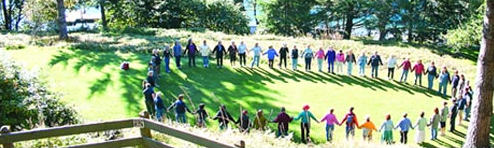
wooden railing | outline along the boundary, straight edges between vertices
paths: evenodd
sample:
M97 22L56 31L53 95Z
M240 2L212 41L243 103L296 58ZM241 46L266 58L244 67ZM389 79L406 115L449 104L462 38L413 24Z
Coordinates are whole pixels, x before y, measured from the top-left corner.
M244 148L246 144L242 141L237 145L228 144L213 140L209 138L193 134L190 132L174 128L149 119L149 114L145 111L140 114L140 118L136 118L103 122L86 124L63 126L50 128L16 132L10 132L8 126L3 126L0 131L0 144L5 148L12 148L14 147L13 143L23 141L41 139L45 138L87 133L130 128L140 128L140 137L125 138L96 143L93 143L71 146L68 146L72 148L87 147L97 148L137 146L166 148L170 148L174 146L152 139L151 130L152 130L178 138L187 141L206 147L223 148L232 148L239 147Z

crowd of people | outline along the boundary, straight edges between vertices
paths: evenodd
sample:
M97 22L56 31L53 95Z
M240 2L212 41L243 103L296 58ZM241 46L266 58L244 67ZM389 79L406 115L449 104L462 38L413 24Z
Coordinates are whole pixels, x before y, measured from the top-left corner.
M310 105L303 105L301 113L294 117L288 115L284 107L282 107L279 114L272 120L265 117L262 110L257 110L252 121L247 110L243 110L236 121L227 110L225 105L221 105L217 113L210 117L205 108L205 104L200 104L197 110L191 111L183 101L184 97L182 94L178 96L176 101L166 108L163 101L163 94L154 90L159 87L156 82L160 76L162 60L167 73L171 72L170 67L170 58L175 58L175 62L178 69L182 69L181 62L182 55L187 55L189 67L196 67L195 57L198 52L203 58L203 67L208 68L210 54L216 54L217 68L222 68L224 56L229 56L231 66L235 67L238 54L240 67L246 67L246 57L251 51L254 56L249 68L259 67L261 55L267 55L269 68L274 68L274 58L280 57L278 68L287 68L287 58L291 58L293 70L297 70L299 58L303 58L305 62L305 70L310 72L312 59L317 59L318 71L323 72L322 67L325 60L327 64L327 72L343 74L343 65L347 66L347 74L352 76L353 64L358 66L360 76L365 76L366 65L371 65L371 78L378 78L379 67L384 65L380 56L377 51L369 57L363 52L357 58L351 51L343 52L342 50L336 51L331 47L326 51L321 48L314 52L309 44L301 53L295 45L290 52L285 43L277 52L271 45L265 53L257 42L253 48L249 50L243 41L237 46L233 40L227 49L220 40L212 51L205 40L198 48L190 38L184 49L178 40L173 47L167 46L162 50L157 49L153 50L148 70L147 77L143 82L143 91L147 111L158 121L162 121L164 112L174 110L176 122L187 123L186 112L195 115L198 127L206 127L206 119L218 120L220 130L228 128L228 124L232 123L242 132L248 132L252 129L259 130L267 130L267 123L278 123L278 128L276 134L278 138L288 135L289 123L295 120L300 120L301 136L302 142L306 143L310 141L311 119L318 123L326 122L326 141L332 141L335 125L345 125L346 138L353 138L357 129L363 129L363 140L372 140L373 131L382 132L381 141L388 144L394 143L393 136L393 130L400 129L400 142L406 144L408 137L408 133L412 128L417 130L415 139L418 144L424 142L426 127L430 127L431 135L431 140L437 140L438 130L444 136L447 119L449 119L450 132L455 132L456 119L458 115L458 125L463 120L468 120L473 92L467 79L456 71L451 77L446 67L443 67L439 73L433 61L426 70L420 59L413 66L409 57L399 64L395 56L391 55L386 62L388 72L387 76L389 80L394 80L394 69L403 69L399 82L406 82L409 72L415 72L415 85L422 85L422 75L427 75L428 81L428 89L432 90L435 79L439 79L438 93L446 96L447 85L452 83L452 104L450 108L445 101L442 109L434 108L432 116L428 121L425 117L425 112L420 112L420 116L413 125L406 112L395 127L390 114L386 115L384 121L378 130L367 114L364 124L359 124L353 106L340 122L333 113L335 109L330 109L329 113L318 121L310 111Z

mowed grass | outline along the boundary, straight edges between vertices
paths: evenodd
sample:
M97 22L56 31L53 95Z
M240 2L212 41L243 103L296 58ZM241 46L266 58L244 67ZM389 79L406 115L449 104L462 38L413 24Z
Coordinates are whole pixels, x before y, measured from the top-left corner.
M442 98L434 91L429 91L423 87L413 86L413 74L408 75L408 84L385 80L386 71L382 67L380 73L380 79L372 79L365 77L338 75L316 72L317 66L313 65L313 71L309 72L280 69L268 69L265 56L260 68L231 68L228 59L224 61L225 69L216 69L214 59L210 68L202 68L200 59L196 64L200 67L191 68L187 67L186 59L182 60L184 70L177 70L171 61L172 73L163 75L158 81L160 86L158 90L163 92L165 96L165 105L169 106L174 99L172 95L177 95L183 92L180 87L185 88L193 101L185 100L190 108L197 108L198 103L205 103L209 114L214 115L220 104L225 104L232 115L237 119L241 109L247 109L252 118L256 109L263 109L265 116L272 120L283 106L292 117L296 115L301 111L303 104L309 104L314 115L320 120L332 107L340 121L352 105L355 109L359 123L363 123L366 115L370 115L373 122L379 127L383 121L386 114L390 114L395 124L401 119L404 112L408 113L411 120L415 123L421 111L425 111L428 119L432 114L432 110L436 107L441 107L446 98ZM81 115L86 122L117 119L137 116L138 112L145 108L142 94L141 83L145 77L146 69L146 64L149 60L150 56L146 54L139 54L115 52L96 52L83 50L49 47L42 48L36 47L28 47L28 49L8 51L13 59L30 67L40 67L48 82L54 90L64 94L64 100L73 106ZM433 54L427 49L421 49L409 47L388 47L364 45L360 43L351 41L328 41L327 45L351 48L358 52L364 50L369 52L376 50L382 53L384 59L388 59L386 55L394 54L400 57L410 56L413 60L414 56L426 60L440 61L440 65L451 65L463 71L472 82L475 66L473 61L456 59L450 57ZM450 133L436 141L427 140L423 146L430 147L459 147L463 143L466 131L466 126L458 126L459 133ZM311 136L318 143L323 143L325 139L325 125L312 122ZM300 134L299 121L290 123L290 131L295 132L295 140L299 141ZM335 136L335 141L344 141L344 126L336 127ZM123 71L118 68L121 61L130 61L131 70ZM237 37L241 40L245 40L249 46L258 41L254 37ZM265 41L261 39L261 45L273 44L279 45L286 40ZM419 146L414 143L415 130L409 133L409 146ZM209 127L216 130L217 121L209 121ZM374 141L379 141L380 133L374 133ZM360 139L362 130L357 130L355 138ZM394 135L395 141L399 141L399 133L395 130ZM402 70L396 70L395 79L399 78ZM193 124L193 115L188 115L189 122ZM423 77L423 86L427 84L427 78ZM276 124L270 124L270 129L276 129ZM303 63L299 62L299 69L303 69ZM430 138L430 133L427 129L426 138ZM168 112L167 117L173 118L172 114ZM357 74L356 66L352 73ZM365 73L370 74L370 67ZM438 89L436 83L434 89ZM212 47L213 42L209 42ZM322 43L317 41L313 43Z

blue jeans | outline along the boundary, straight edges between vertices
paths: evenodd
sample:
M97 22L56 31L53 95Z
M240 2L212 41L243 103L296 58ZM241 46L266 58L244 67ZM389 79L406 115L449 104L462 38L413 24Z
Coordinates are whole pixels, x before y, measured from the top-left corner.
M434 75L428 74L428 89L432 89L433 88L433 84L435 77Z
M346 138L347 140L350 134L351 134L352 137L354 137L355 133L355 127L349 126L347 126L346 129Z
M253 57L253 60L251 64L251 67L255 66L254 65L255 63L258 68L259 66L259 64L260 56L256 55Z
M177 122L182 123L187 123L185 113L175 113L176 119Z
M292 58L292 69L295 70L297 69L298 63L298 59L296 58Z
M327 141L331 141L333 139L332 136L333 138L334 125L327 125L326 123L326 135Z
M305 70L310 70L311 68L311 62L312 58L305 58Z
M447 88L448 83L446 82L442 82L444 83L439 83L439 88L438 93L441 94L441 92L443 96L446 96Z
M177 68L181 68L181 55L175 55L175 60L176 66Z
M403 70L400 80L401 81L406 82L409 71L410 70Z
M378 77L378 67L380 66L371 66L371 77Z
M205 67L209 67L209 57L208 56L204 56L202 57L203 61L203 66Z
M464 121L468 120L468 117L470 113L471 107L466 107L465 110L465 117L464 115L463 120L466 120Z
M431 129L431 139L433 140L437 139L437 135L438 129L432 128Z
M170 57L165 57L164 60L165 66L165 70L168 74L170 71L170 66L169 68L170 61Z
M161 109L155 108L156 110L156 117L157 121L161 121L159 122L163 121L163 117L162 119L164 110L165 109Z
M365 74L365 64L361 64L360 66L359 64L359 75L364 76Z
M328 61L328 72L330 72L334 73L334 69L335 69L334 65L334 61Z
M415 83L414 83L416 86L418 80L420 86L422 86L422 74L417 74L416 72L415 77L416 75L415 79Z
M347 62L347 71L348 75L352 75L353 65L353 63L351 62Z

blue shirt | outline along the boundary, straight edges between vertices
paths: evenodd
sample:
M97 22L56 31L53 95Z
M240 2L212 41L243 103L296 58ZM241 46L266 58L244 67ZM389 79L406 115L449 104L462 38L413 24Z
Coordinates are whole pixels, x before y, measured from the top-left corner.
M365 66L367 62L367 56L363 55L359 57L357 63L359 64L357 65L364 66Z
M180 44L176 44L175 46L174 44L173 50L174 56L181 56L182 54L182 48Z
M406 118L405 118L401 120L395 128L395 129L399 127L401 130L402 131L408 131L410 127L411 128L413 129L412 124L410 119Z
M253 48L252 49L252 50L254 54L254 56L260 56L260 55L262 51L261 47L257 46Z
M238 47L238 53L240 54L244 54L245 53L247 48L245 44L240 44Z
M275 58L275 56L277 56L279 55L275 52L277 51L272 48L271 48L262 55L265 55L267 54L268 55L268 59L271 60Z
M445 84L449 83L450 78L449 73L445 72L441 72L439 76L439 83L441 84Z
M328 50L326 54L326 59L327 57L328 62L334 62L336 57L336 54L334 50Z
M293 119L295 120L299 120L300 118L302 119L301 122L304 123L308 123L310 119L308 118L311 118L316 121L317 121L317 120L310 111L302 111L298 116Z

